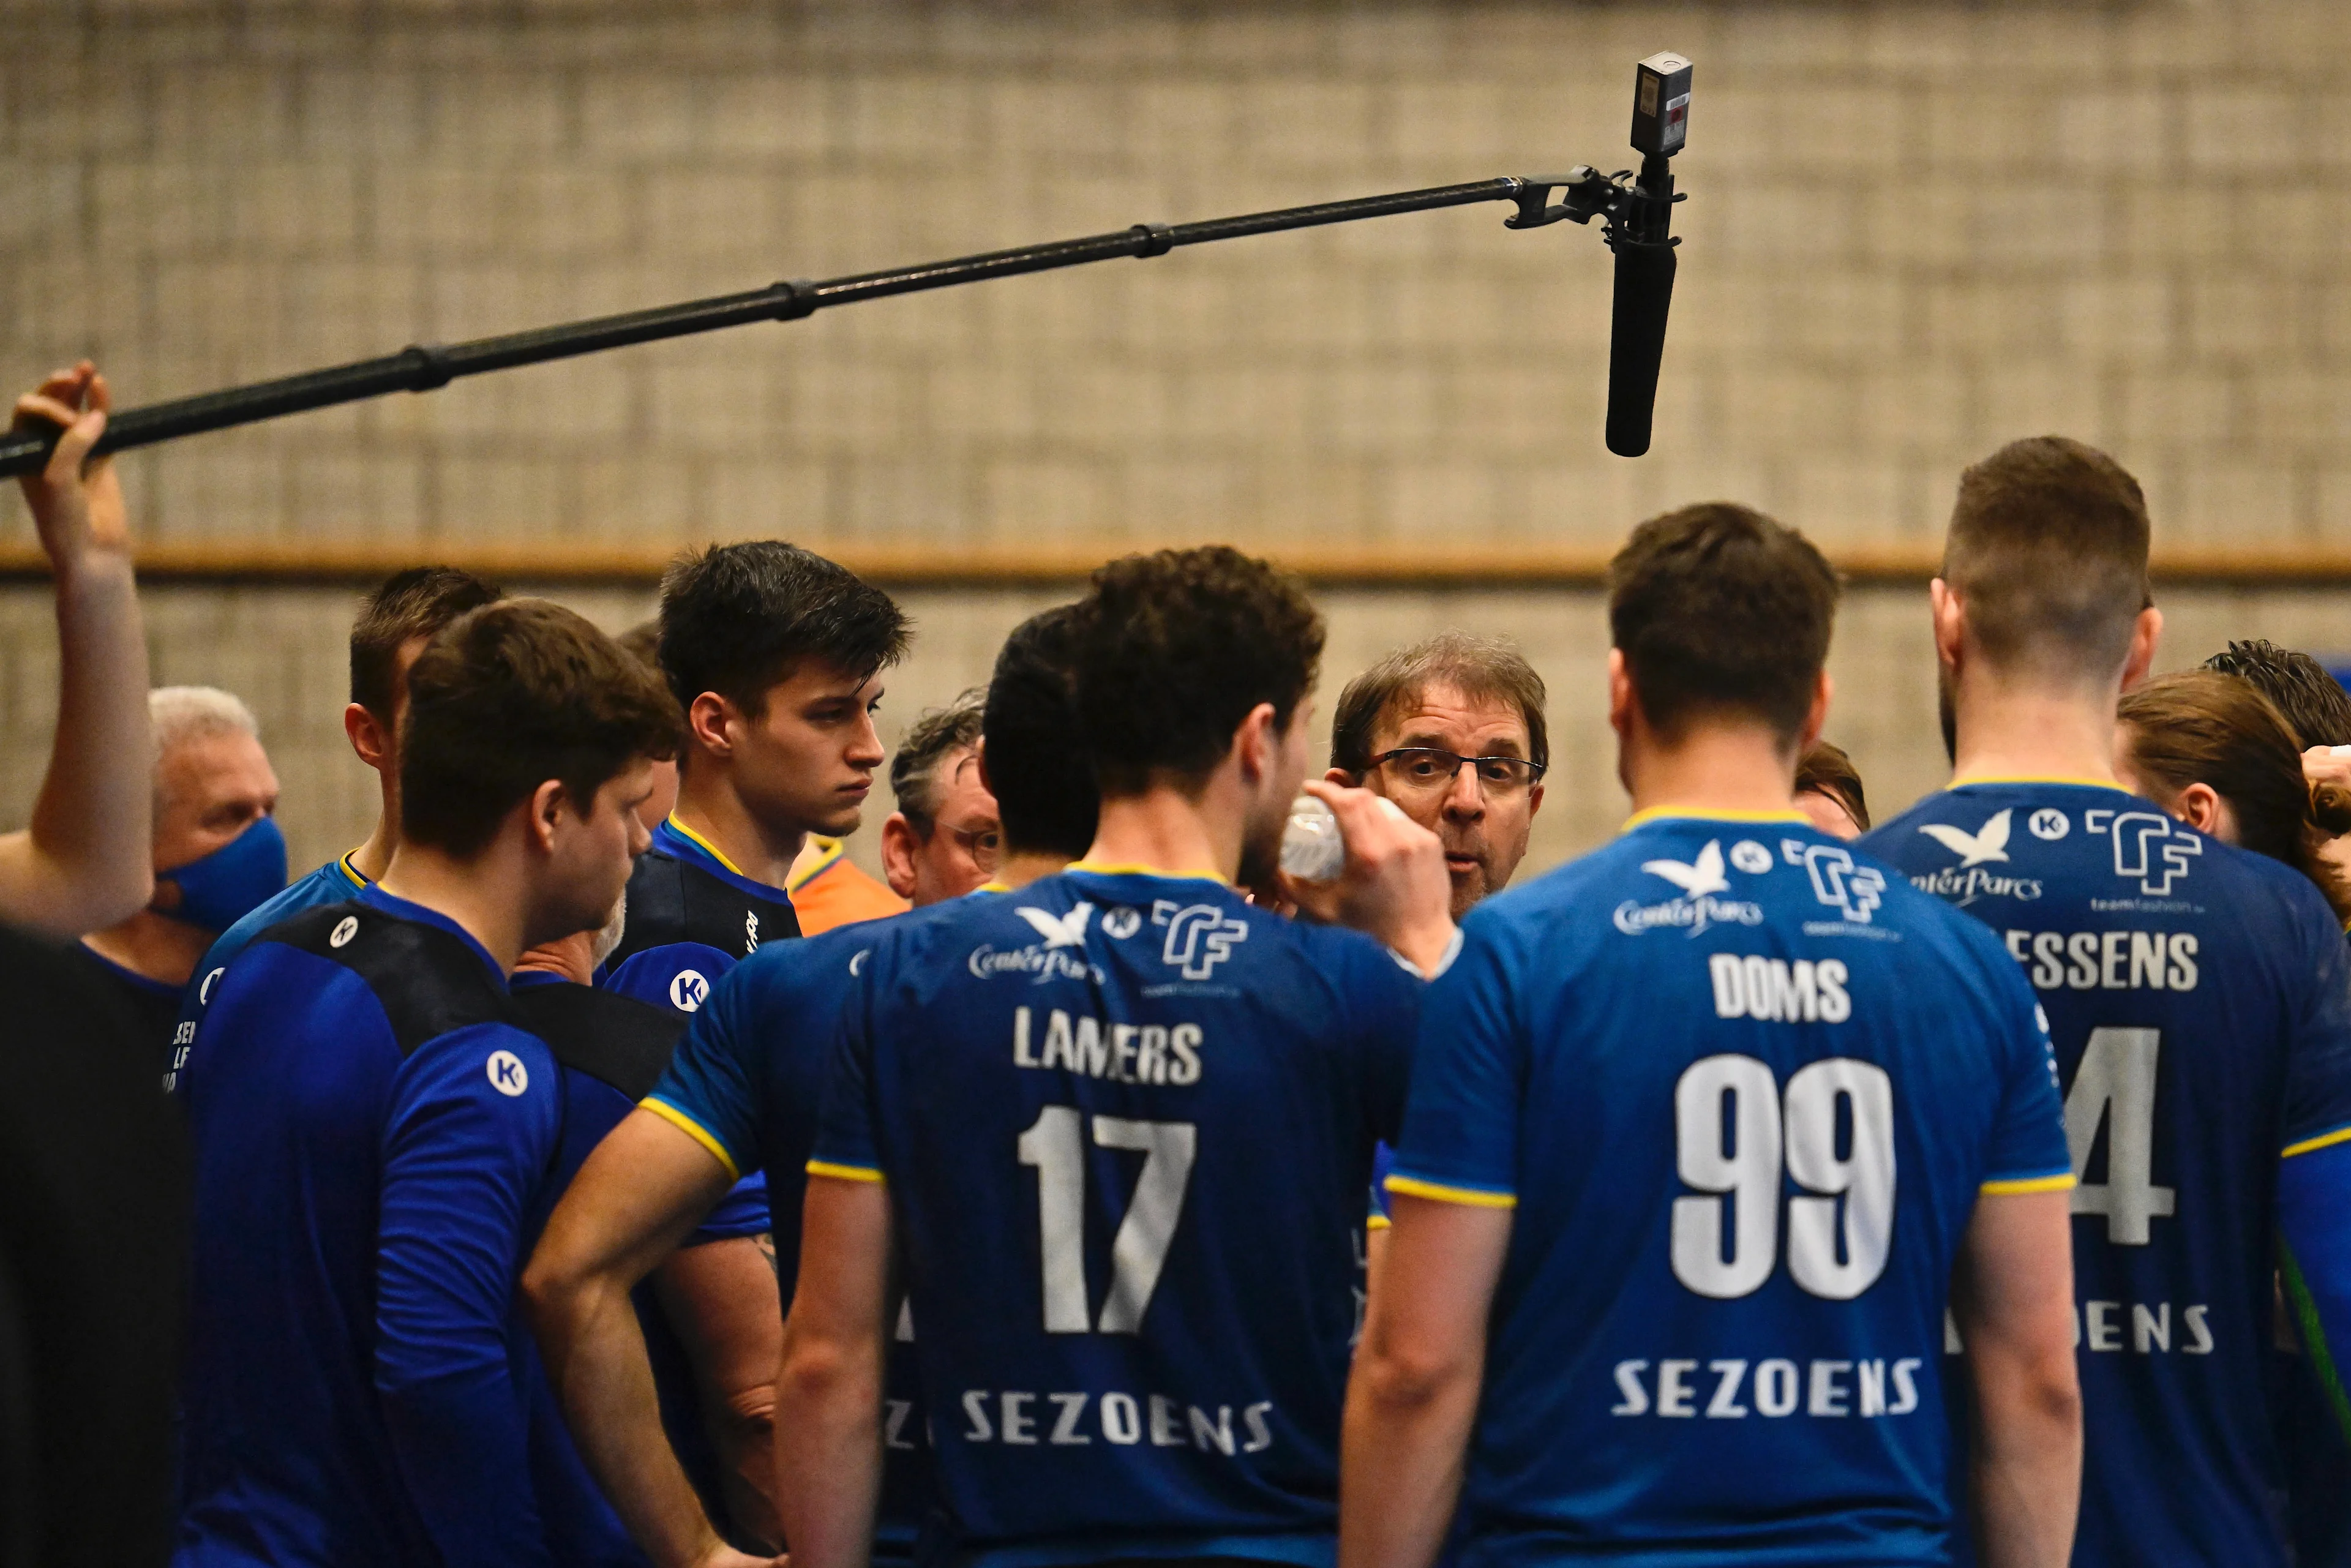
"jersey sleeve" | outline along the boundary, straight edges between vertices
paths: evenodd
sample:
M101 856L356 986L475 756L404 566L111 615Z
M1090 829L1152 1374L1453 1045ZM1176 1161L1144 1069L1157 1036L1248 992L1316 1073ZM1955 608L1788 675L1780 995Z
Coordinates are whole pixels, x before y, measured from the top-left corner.
M1513 1011L1510 958L1495 924L1472 912L1459 956L1443 977L1430 986L1421 1007L1415 1057L1411 1066L1409 1106L1385 1190L1397 1194L1479 1207L1515 1207L1523 1035Z
M597 979L600 987L648 1004L691 1015L698 1012L738 960L715 948L699 943L681 942L643 949Z
M754 1033L747 1025L744 994L749 977L731 975L716 986L693 1019L660 1080L643 1103L643 1108L679 1127L711 1153L738 1181L759 1168L756 1096L746 1054ZM657 949L632 959L612 978L617 981L648 957L676 949Z
M1387 1228L1392 1222L1385 1182L1393 1168L1394 1149L1384 1140L1375 1146L1366 1227L1370 1229Z
M1423 1003L1429 984L1368 937L1348 944L1355 960L1347 985L1348 998L1356 1010L1358 1036L1365 1054L1366 1103L1373 1137L1391 1145L1400 1136Z
M515 1282L522 1264L528 1221L553 1161L560 1125L559 1071L541 1042L517 1030L481 1025L427 1040L402 1068L383 1136L378 1245L375 1378L395 1453L419 1515L450 1568L548 1562L531 1478L526 1402L510 1361Z
M772 1229L768 1177L764 1171L755 1171L737 1183L680 1246L691 1247L711 1242L768 1234Z
M2280 1271L2285 1297L2311 1364L2339 1422L2351 1436L2351 1400L2346 1400L2340 1356L2351 1347L2351 1228L2342 1218L2351 1212L2351 1140L2338 1141L2282 1163L2277 1191L2277 1218L2282 1256Z
M875 1127L872 1058L875 1001L898 945L885 938L868 954L862 982L852 991L842 1009L833 1044L812 1155L806 1166L808 1175L877 1182L883 1179Z
M1977 945L1983 955L1983 993L1990 998L2000 1036L1996 1059L2001 1064L2000 1099L1988 1145L1980 1190L1991 1196L2067 1190L2075 1184L2065 1132L2058 1068L2044 1014L2019 967L1986 930Z
M2298 970L2305 977L2304 994L2294 1017L2287 1054L2283 1155L2289 1159L2351 1141L2351 951L2316 890L2302 883L2296 889L2305 908L2295 911L2308 956Z
M173 1031L164 1084L166 1092L177 1092L203 1019L227 967L248 943L236 926L214 939L184 987Z

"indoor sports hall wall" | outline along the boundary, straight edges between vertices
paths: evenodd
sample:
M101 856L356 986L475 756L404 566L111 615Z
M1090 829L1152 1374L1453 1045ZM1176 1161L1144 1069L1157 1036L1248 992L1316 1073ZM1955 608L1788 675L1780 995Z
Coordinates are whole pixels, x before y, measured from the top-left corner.
M685 541L775 534L867 560L920 560L923 644L889 706L895 726L980 673L996 635L1049 590L1003 588L1006 571L1140 545L1219 538L1384 573L1468 562L1470 587L1332 591L1332 682L1393 643L1445 623L1519 635L1556 688L1560 766L1537 850L1547 862L1603 836L1618 811L1593 684L1604 639L1587 570L1637 517L1677 501L1723 495L1764 505L1857 563L1927 559L1959 467L2010 436L2055 429L2108 445L2148 482L2162 549L2201 554L2201 580L2273 586L2167 592L2177 660L2248 632L2351 650L2339 594L2276 582L2351 562L2351 10L2331 0L2005 4L762 4L267 0L0 1L0 388L90 351L136 402L430 340L1069 234L1627 156L1630 62L1668 46L1697 59L1681 276L1652 456L1625 464L1600 448L1609 270L1593 234L1504 232L1500 206L1426 214L967 288L499 377L131 455L134 519L160 565L149 600L159 679L217 681L255 701L277 756L298 859L346 847L372 800L334 727L350 591L283 576L322 549L387 561L520 549L556 570L584 551L649 566ZM1928 785L1939 759L1915 588L1855 591L1840 643L1837 724L1888 806ZM19 821L46 744L53 643L40 591L0 591L0 822ZM642 587L566 593L615 626L643 610ZM0 550L30 546L21 506L0 504ZM166 583L172 553L205 552L202 583Z

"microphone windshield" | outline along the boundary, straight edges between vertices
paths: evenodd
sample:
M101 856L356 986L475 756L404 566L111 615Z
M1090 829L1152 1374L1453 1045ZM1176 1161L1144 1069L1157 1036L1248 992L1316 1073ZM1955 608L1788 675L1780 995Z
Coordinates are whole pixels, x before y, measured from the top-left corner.
M1654 407L1677 262L1671 244L1644 244L1620 233L1614 237L1615 267L1605 444L1614 455L1628 457L1643 455L1650 446Z

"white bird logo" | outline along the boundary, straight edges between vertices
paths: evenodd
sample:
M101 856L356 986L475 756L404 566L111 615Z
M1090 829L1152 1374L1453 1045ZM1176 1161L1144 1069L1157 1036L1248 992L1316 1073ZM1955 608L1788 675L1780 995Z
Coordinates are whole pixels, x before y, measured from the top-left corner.
M1016 911L1043 939L1046 949L1082 946L1085 934L1093 908L1090 902L1079 902L1065 916L1057 916L1044 910L1024 906Z
M1641 870L1657 875L1678 886L1686 897L1693 898L1729 890L1729 884L1724 873L1724 858L1719 841L1710 841L1690 864L1671 860L1662 859L1644 862Z
M2012 809L2003 809L1988 820L1978 832L1972 835L1957 827L1939 823L1921 824L1919 831L1933 838L1949 850L1962 856L1960 866L1965 868L1991 862L2008 862L2005 847L2011 835Z

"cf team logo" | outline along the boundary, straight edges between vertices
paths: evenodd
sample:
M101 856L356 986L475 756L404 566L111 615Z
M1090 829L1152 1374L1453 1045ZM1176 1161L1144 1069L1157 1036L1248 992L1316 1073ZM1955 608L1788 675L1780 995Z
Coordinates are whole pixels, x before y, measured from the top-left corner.
M2191 830L2176 829L2170 819L2158 813L2135 810L2113 813L2110 825L2101 821L2111 814L2103 809L2085 812L2085 828L2090 831L2110 831L2116 875L2121 879L2139 878L2141 893L2153 897L2170 894L2174 881L2189 875L2190 858L2201 854L2202 841Z
M1155 922L1164 919L1169 929L1163 948L1163 962L1178 968L1186 979L1207 980L1217 965L1229 959L1233 944L1246 939L1249 932L1246 923L1228 917L1217 906L1202 904L1186 906L1166 915L1164 904L1154 915Z
M1818 903L1838 908L1846 922L1869 925L1873 912L1883 903L1884 874L1875 867L1856 865L1849 852L1839 847L1788 840L1782 841L1783 855L1791 862L1804 865Z
M486 1064L486 1071L491 1084L498 1092L508 1097L517 1097L525 1093L529 1084L527 1070L518 1058L509 1051L501 1049L490 1054Z
M690 1013L697 1010L708 996L709 986L705 977L697 970L686 969L677 973L671 982L668 994L674 1007L682 1011Z

